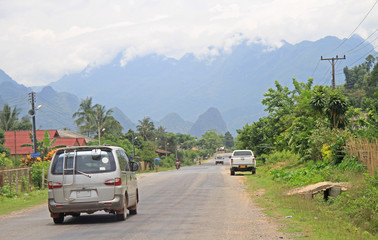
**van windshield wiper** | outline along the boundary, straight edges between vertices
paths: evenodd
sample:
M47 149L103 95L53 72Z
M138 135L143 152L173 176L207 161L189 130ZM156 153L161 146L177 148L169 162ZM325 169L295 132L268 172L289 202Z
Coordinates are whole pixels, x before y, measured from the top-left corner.
M76 173L77 172L89 178L91 178L91 176L89 174L76 169Z

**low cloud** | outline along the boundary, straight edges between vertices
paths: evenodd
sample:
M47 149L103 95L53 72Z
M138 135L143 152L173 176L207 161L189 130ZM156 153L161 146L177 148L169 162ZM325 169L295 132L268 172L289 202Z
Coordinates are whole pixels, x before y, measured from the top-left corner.
M153 53L179 58L188 53L192 53L201 58L210 59L223 52L230 52L233 46L245 40L252 42L259 42L273 48L281 46L283 40L293 44L306 40L315 40L331 34L340 38L348 37L351 32L360 22L374 3L370 0L353 1L347 0L342 2L335 0L322 1L316 0L301 1L297 0L243 0L231 2L224 0L209 0L179 1L175 0L153 1L75 1L20 0L16 1L2 1L0 9L0 55L0 67L18 82L28 86L45 85L62 77L63 75L81 71L88 66L93 67L110 62L117 54L124 53L120 64L124 66L135 57ZM373 10L356 32L365 38L375 31L378 20L378 12Z

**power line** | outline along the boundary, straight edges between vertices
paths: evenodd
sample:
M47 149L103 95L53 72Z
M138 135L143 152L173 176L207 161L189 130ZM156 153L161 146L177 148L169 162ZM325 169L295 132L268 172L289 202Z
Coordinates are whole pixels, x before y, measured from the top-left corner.
M343 40L334 50L336 50L344 44L354 33L364 21L373 9L378 2L378 0L376 0L376 1L365 16L362 20L352 32L349 36L349 37Z
M365 39L359 44L353 48L345 52L346 53L354 52L352 51L357 48L363 44L363 43L367 42L368 39L375 34L378 30L378 27L376 30ZM369 42L370 44L376 40L377 38L375 39L371 42Z
M314 70L313 71L311 76L313 77L315 72L317 69L321 60L318 60L318 62Z
M373 50L372 48L370 51L365 54L363 54L363 56L358 59L351 64L348 65L353 65L359 61L363 58L368 56L368 54L376 50L375 49L373 46Z

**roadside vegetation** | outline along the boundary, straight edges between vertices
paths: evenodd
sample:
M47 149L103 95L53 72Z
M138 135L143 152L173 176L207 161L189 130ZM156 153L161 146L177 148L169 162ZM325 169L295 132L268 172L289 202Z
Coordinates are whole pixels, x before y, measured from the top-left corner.
M264 95L263 103L266 107L268 115L238 131L235 148L253 149L258 157L260 167L256 176L247 176L247 183L252 195L266 208L268 213L286 224L286 231L293 233L300 238L305 237L311 239L368 239L377 238L378 220L378 181L376 168L378 163L378 130L378 62L370 55L364 63L351 69L345 68L346 83L334 89L326 86L313 86L313 80L309 79L307 83L300 83L293 78L293 87L282 86L276 80L275 89L271 88ZM346 191L335 197L330 197L326 201L321 193L315 195L313 199L306 199L296 195L288 196L287 192L295 188L326 181L333 182L348 182L351 187Z

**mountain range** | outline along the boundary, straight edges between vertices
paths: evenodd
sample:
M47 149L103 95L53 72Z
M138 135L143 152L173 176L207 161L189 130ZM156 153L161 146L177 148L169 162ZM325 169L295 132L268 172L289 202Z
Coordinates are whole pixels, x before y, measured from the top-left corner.
M22 108L24 114L31 107L26 95L33 89L37 92L37 104L44 105L38 112L37 126L45 128L63 128L76 129L71 114L77 110L81 99L91 96L94 102L113 109L113 116L121 123L125 130L134 129L137 121L147 116L153 120L156 126L162 125L170 132L190 133L200 137L206 130L215 129L223 133L228 130L235 135L235 131L265 115L261 102L263 95L278 80L282 85L291 86L293 76L301 83L313 76L315 85L331 85L330 63L320 60L321 55L325 57L333 57L361 45L361 49L353 50L346 56L347 60L338 62L337 69L337 84L343 83L344 79L342 72L344 66L352 67L363 62L367 52L374 54L374 47L355 34L347 41L332 37L327 37L314 41L304 41L294 45L284 42L280 48L272 49L260 44L245 42L233 47L231 52L218 51L218 55L201 60L189 52L179 60L155 54L138 57L122 65L123 54L118 54L110 63L99 66L89 66L81 72L67 75L45 87L28 88L18 84L2 71L0 71L0 105L5 103Z

